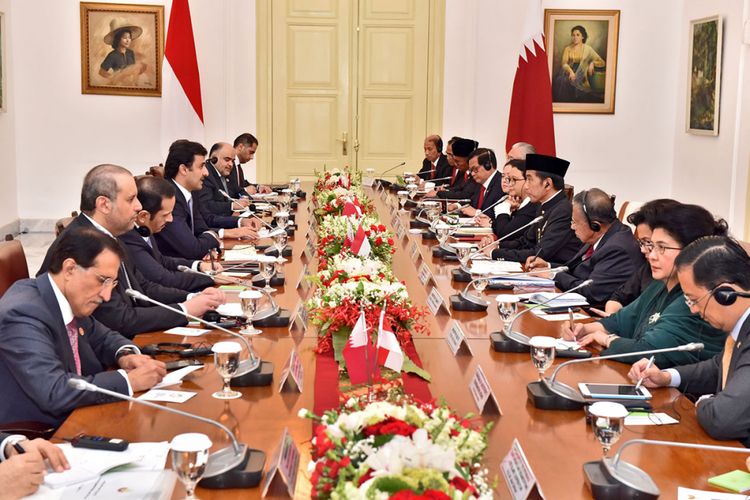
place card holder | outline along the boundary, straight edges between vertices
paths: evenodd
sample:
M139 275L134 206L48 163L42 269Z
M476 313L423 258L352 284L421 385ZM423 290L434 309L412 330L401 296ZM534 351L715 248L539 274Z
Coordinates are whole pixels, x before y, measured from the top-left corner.
M427 300L427 306L428 308L434 316L437 316L441 309L445 311L448 315L452 317L452 314L448 305L444 298L440 293L437 287L432 287L428 295Z
M280 379L278 390L280 394L286 386L287 390L303 392L303 386L304 380L303 367L299 356L296 349L292 349L289 357L283 368Z
M300 300L294 310L290 319L288 331L289 330L290 334L296 329L297 325L303 334L307 330L308 324L308 313L305 307L304 308L304 303Z
M475 373L470 382L469 387L470 392L481 415L502 415L502 411L489 383L480 365L478 365Z
M514 500L539 499L545 499L537 479L525 455L517 438L513 442L508 454L503 459L501 463L501 469L507 486L511 495Z
M454 356L464 355L473 356L473 353L470 346L460 325L459 321L454 320L451 326L448 330L445 339L448 344L451 351Z
M403 224L399 224L397 227L396 233L398 240L408 239L406 230Z
M400 224L400 218L398 214L397 212L395 215L394 213L391 219L391 226L395 227Z
M434 284L434 278L426 261L423 261L418 270L418 278L421 284L426 287L428 283L432 281Z
M412 260L415 264L422 258L421 253L419 249L419 245L414 241L412 241L410 246L409 249L409 253Z
M314 260L315 256L315 248L312 242L308 239L303 251L303 256L307 259L308 263L312 262Z
M277 477L281 480L289 497L294 498L295 488L296 490L297 475L300 459L300 454L287 428L285 428L282 435L280 443L275 451L268 471L263 481L262 488L262 498L266 497L273 482L278 482Z

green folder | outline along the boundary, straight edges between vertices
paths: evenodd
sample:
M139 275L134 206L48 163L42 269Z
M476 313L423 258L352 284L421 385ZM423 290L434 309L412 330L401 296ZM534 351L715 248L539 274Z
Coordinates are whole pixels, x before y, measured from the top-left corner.
M713 477L708 479L708 483L714 486L738 493L743 493L750 490L750 473L742 470L736 470Z

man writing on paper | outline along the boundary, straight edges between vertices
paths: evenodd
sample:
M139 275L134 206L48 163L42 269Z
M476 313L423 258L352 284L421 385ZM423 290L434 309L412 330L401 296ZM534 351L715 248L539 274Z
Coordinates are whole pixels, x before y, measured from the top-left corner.
M44 479L47 470L46 459L53 471L60 472L70 468L68 461L60 448L46 440L41 439L27 440L23 435L11 435L0 432L0 484L3 488L0 492L0 499L18 499L32 494L37 491ZM20 454L15 447L19 447L24 453Z
M635 363L628 374L633 381L642 379L645 387L677 386L682 392L701 396L696 403L697 419L705 431L714 439L738 440L750 448L750 338L750 257L736 241L726 236L709 236L697 240L685 248L676 259L677 274L687 303L693 313L697 314L714 327L728 333L723 351L711 358L696 363L663 370L654 365L646 369L648 361L643 359Z
M65 231L58 240L49 259L49 271L36 278L17 281L0 300L0 402L0 422L33 421L59 426L72 411L78 407L112 401L107 397L93 392L72 390L66 385L69 378L81 378L112 391L130 395L150 388L162 380L166 372L165 365L144 355L126 338L90 317L100 304L109 300L117 283L123 250L116 240L93 228L77 227ZM120 369L108 371L112 367Z

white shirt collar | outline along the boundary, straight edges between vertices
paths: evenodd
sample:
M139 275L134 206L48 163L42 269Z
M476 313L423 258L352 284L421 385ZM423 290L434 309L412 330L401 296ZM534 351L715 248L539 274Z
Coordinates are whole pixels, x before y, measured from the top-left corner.
M593 244L593 248L595 251L598 247L598 246L602 240L602 239L604 235L603 235Z
M175 181L174 182L174 183L186 199L186 202L189 202L192 198L192 193L181 185L181 184Z
M50 282L61 312L63 321L66 326L74 319L74 315L71 307L69 303L66 298L56 284L51 275L48 274L47 276Z
M737 341L740 331L743 325L750 314L750 308L748 308L743 314L735 325L730 334L735 341Z
M530 199L531 198L527 197L526 198L525 197L519 206L519 209L525 207L529 202L530 204Z
M483 183L483 187L486 189L484 190L488 189L489 186L492 180L497 174L497 170L495 168L495 173L494 171L487 180Z
M84 212L83 214L92 224L96 229L104 233L113 238L115 238L110 231L105 228L100 224L86 214Z

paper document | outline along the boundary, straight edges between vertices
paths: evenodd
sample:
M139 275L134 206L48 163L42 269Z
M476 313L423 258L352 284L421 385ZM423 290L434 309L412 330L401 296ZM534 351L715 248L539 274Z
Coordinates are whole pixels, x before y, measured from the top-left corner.
M218 306L216 309L217 313L222 316L241 317L245 316L240 303L236 302L228 302Z
M122 452L94 450L73 447L67 443L58 446L62 449L71 467L70 469L62 472L48 472L44 479L44 484L52 488L67 486L94 479L109 470L136 460L136 456L132 454L127 450Z
M35 500L109 500L113 499L124 500L167 500L171 498L177 479L176 474L171 470L154 470L156 471L122 472L110 472L88 481L69 486L52 489L43 484L36 494L26 497Z
M630 425L634 426L641 425L667 425L680 423L676 419L665 413L634 412L630 412L625 420L625 425Z
M156 389L152 389L139 397L138 399L155 402L160 402L183 403L198 394L194 392Z
M517 262L492 260L482 260L478 261L472 261L472 265L470 270L472 274L478 273L479 274L502 275L503 278L511 278L513 274L507 274L516 272L520 273L522 270L521 264Z
M747 500L747 496L742 494L726 493L721 492L697 490L683 487L678 487L678 494L677 496L678 500Z
M153 389L158 389L169 386L174 385L181 384L184 377L197 370L203 368L203 365L191 365L168 373L159 384L155 385Z
M533 303L543 304L549 307L562 307L588 305L587 299L584 296L577 293L571 293L563 295L547 292L541 292L532 294L528 300Z
M182 327L175 327L168 330L164 331L164 333L169 334L178 335L186 337L194 337L201 336L211 331L207 329L196 328Z
M538 317L547 321L563 321L571 319L568 313L563 313L549 314L545 313L543 308L534 308L531 313ZM588 319L588 316L580 313L573 313L573 320L581 320Z

